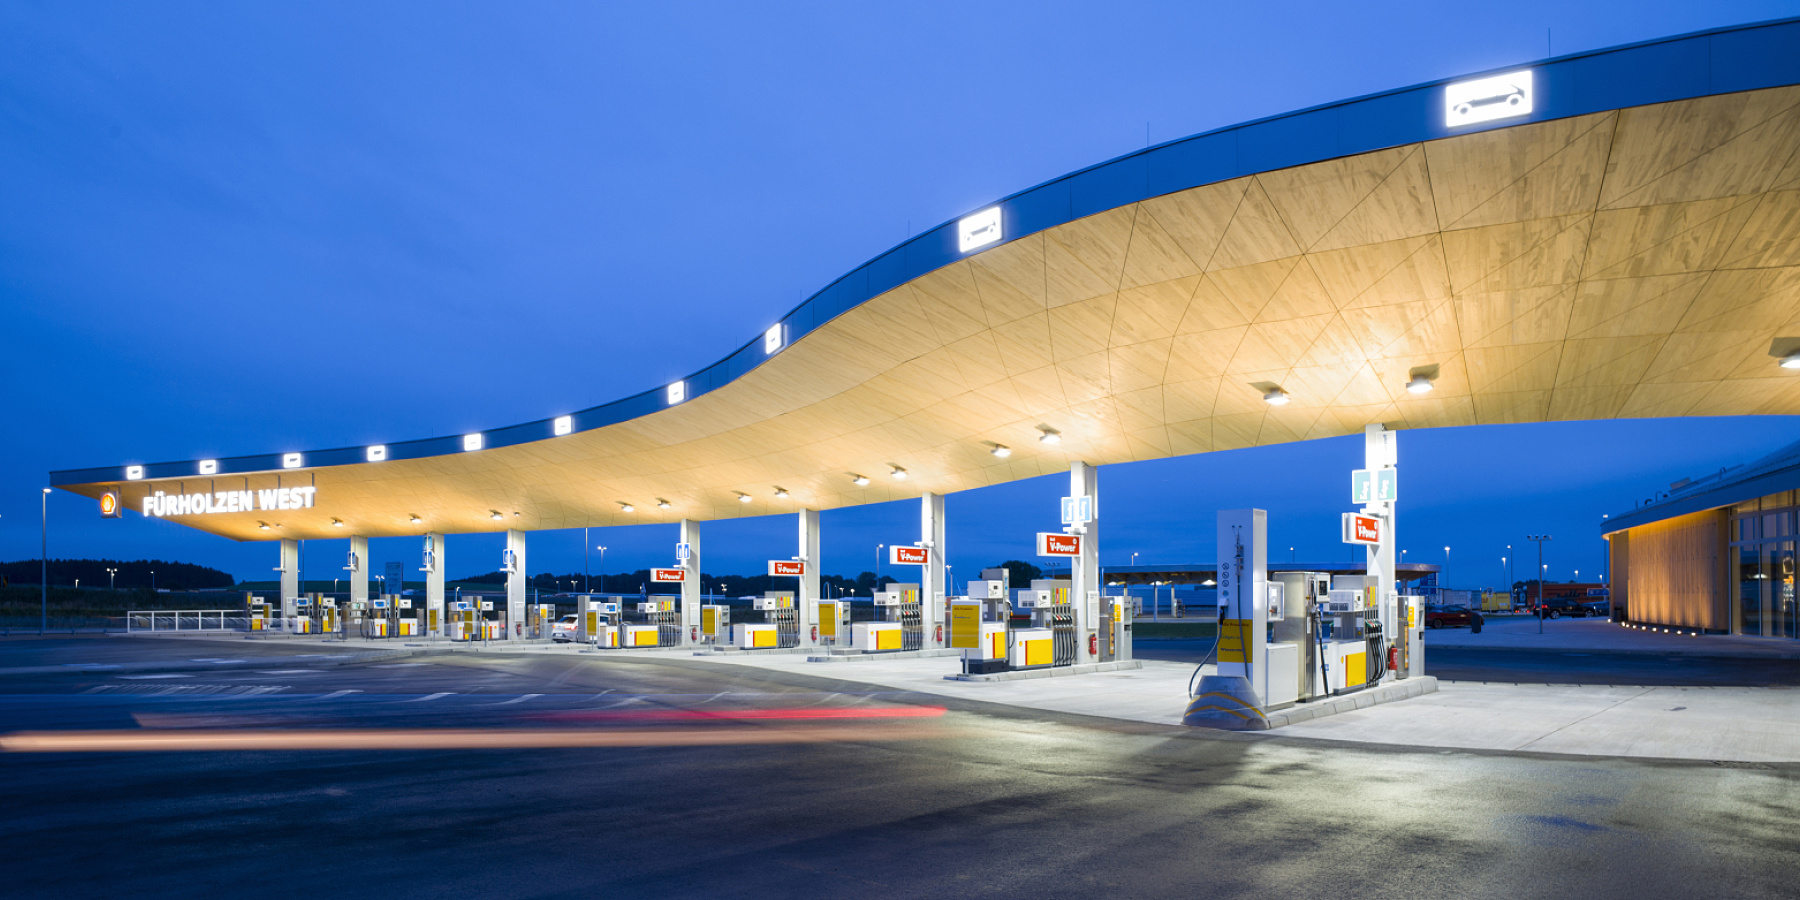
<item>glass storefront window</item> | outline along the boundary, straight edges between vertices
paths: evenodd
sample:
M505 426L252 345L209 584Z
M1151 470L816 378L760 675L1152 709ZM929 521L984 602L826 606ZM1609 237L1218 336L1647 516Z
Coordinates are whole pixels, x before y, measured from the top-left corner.
M1738 590L1737 603L1739 615L1739 633L1746 635L1762 635L1763 586L1766 580L1761 547L1757 545L1746 545L1738 549Z
M1791 638L1796 637L1795 606L1795 550L1792 541L1771 546L1772 592L1770 634Z
M1752 542L1758 539L1757 518L1753 516L1747 516L1736 519L1736 534L1735 541L1740 542Z

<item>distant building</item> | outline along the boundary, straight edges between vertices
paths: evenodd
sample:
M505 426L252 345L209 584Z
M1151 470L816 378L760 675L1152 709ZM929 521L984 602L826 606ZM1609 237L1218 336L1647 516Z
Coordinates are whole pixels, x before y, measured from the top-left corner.
M1795 562L1796 506L1800 504L1800 442L1754 462L1696 479L1683 479L1654 494L1636 509L1609 517L1602 530L1610 545L1612 604L1630 621L1711 632L1797 639Z

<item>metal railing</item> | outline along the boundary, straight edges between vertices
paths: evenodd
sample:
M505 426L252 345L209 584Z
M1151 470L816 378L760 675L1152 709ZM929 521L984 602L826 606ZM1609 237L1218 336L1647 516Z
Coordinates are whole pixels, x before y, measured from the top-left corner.
M243 610L160 610L156 611L128 611L125 621L127 632L219 632L248 630L248 616Z

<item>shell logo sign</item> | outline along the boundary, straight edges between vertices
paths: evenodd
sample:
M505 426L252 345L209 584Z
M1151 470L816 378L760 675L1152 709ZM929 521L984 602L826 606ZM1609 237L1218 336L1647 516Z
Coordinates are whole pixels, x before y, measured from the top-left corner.
M120 495L115 491L109 491L102 494L99 499L101 517L114 518L121 517Z

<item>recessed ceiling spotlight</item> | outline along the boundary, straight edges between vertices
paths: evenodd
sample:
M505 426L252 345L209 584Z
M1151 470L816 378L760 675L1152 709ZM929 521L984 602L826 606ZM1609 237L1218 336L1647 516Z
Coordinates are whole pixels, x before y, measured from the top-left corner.
M1406 385L1406 389L1411 393L1416 394L1423 394L1428 393L1434 389L1434 385L1432 380L1421 374L1413 377L1411 381Z
M1041 425L1037 427L1042 432L1038 441L1043 444L1050 445L1060 444L1062 438L1060 432L1047 426Z
M345 525L341 519L333 518L332 523L333 527L337 527L341 528Z
M781 499L787 499L791 494L784 488L776 485L774 496Z
M491 518L495 521L503 521L503 516L498 510L490 510Z
M893 466L890 475L896 480L906 480L908 477L908 473L905 469L898 466Z
M1290 402L1290 396L1280 387L1270 389L1262 397L1269 405L1276 406L1280 406L1285 405Z
M421 518L415 514L409 517L412 524L418 524L422 522Z
M635 512L635 508L632 504L626 503L620 503L621 511L627 513Z
M1779 361L1779 366L1785 369L1800 369L1800 352L1796 352L1784 357Z
M270 525L266 522L259 521L258 525L259 529L265 531L270 530Z
M661 498L657 498L657 506L661 509L667 509L671 508L671 503L665 499Z
M870 483L868 477L858 474L853 474L852 479L853 483L858 486L866 486Z
M737 496L737 500L741 503L749 503L753 500L750 495L740 492L736 492Z
M1008 458L1012 453L1011 448L1004 445L995 444L990 448L990 453L997 458Z

